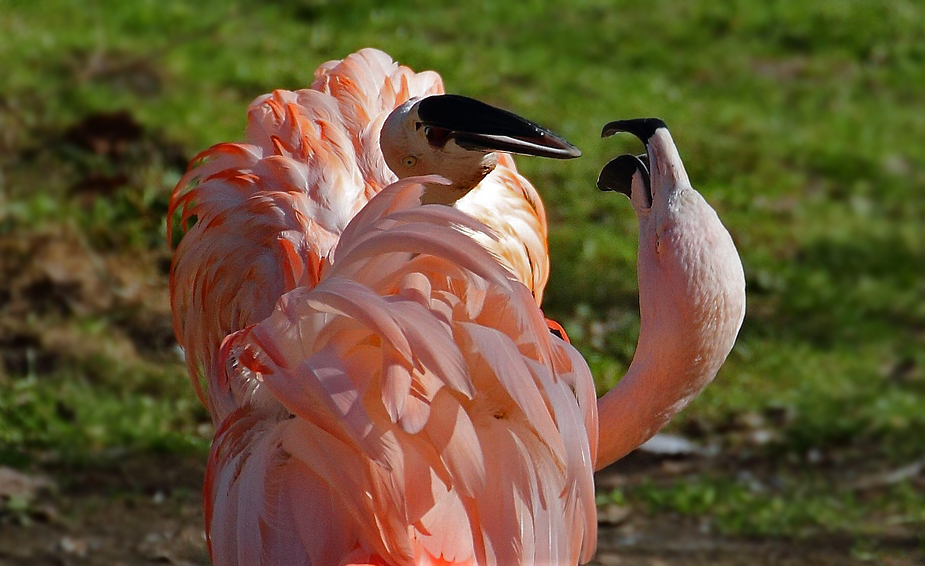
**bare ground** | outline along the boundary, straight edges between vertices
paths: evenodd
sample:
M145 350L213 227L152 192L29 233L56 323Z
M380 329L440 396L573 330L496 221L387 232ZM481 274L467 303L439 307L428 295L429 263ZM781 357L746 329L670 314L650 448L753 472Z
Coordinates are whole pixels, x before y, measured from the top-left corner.
M165 456L161 458L128 455L123 458L110 456L110 463L86 469L50 468L30 477L39 480L39 496L24 509L0 511L0 564L14 566L39 565L113 565L146 564L198 565L210 563L202 529L200 494L204 465L201 456ZM847 566L876 563L897 566L925 565L925 556L910 533L868 542L877 547L876 558L859 553L854 540L832 536L796 541L773 539L762 540L720 536L694 521L669 514L651 515L639 509L602 509L598 551L592 565L651 566L794 566L798 565ZM598 480L604 484L639 481L646 469L632 462L603 471Z

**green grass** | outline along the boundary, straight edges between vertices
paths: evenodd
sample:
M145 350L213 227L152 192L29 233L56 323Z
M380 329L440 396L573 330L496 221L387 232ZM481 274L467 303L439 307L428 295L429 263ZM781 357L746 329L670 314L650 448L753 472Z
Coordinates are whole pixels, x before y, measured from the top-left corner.
M618 380L631 360L638 326L635 271L635 222L627 201L595 190L596 173L609 158L637 147L628 139L599 140L600 126L615 118L657 115L669 123L694 183L718 211L739 245L746 272L750 304L739 342L717 380L672 426L718 434L730 451L737 448L724 432L740 415L783 413L765 456L865 449L855 460L893 466L925 454L925 289L923 285L925 201L925 115L920 97L925 90L925 8L914 2L823 1L727 2L664 0L648 3L599 1L502 3L476 0L441 9L424 2L288 0L273 2L103 1L85 3L0 1L0 59L6 62L0 93L0 235L34 234L68 225L98 252L164 260L163 218L169 189L182 172L182 162L211 144L242 137L247 102L272 88L296 88L310 84L314 66L366 46L377 46L413 68L439 70L449 90L489 100L543 123L583 148L584 158L570 162L519 160L547 203L553 271L545 304L548 315L562 321L606 389ZM102 363L67 359L45 372L17 366L0 375L0 448L19 462L38 451L59 450L75 455L127 445L139 450L202 446L196 427L204 418L183 379L181 364L143 355L130 363L106 355ZM830 514L843 529L883 501L852 501L855 514L745 493L723 478L670 487L650 487L643 498L656 507L684 507L677 500L691 498L691 513L710 513L734 526L743 512L809 525ZM138 149L109 158L67 143L65 132L88 114L126 109L145 133ZM118 179L114 187L83 200L71 185L92 172ZM99 311L82 315L103 328L99 339L119 330L126 318ZM77 315L67 312L33 316L39 328L58 326ZM772 518L764 525L744 525L739 532L780 533ZM99 363L114 377L98 385ZM151 380L170 386L150 391Z
M107 455L123 457L126 452L205 452L211 437L211 428L203 424L208 418L198 401L182 390L189 385L177 382L177 374L157 376L170 384L165 387L163 383L153 387L125 370L116 373L119 382L105 384L67 373L45 378L30 377L18 379L3 387L0 402L0 445L6 448L0 455L0 464L25 465L38 456L48 464L58 463L79 464L101 463Z
M833 485L830 478L804 473L799 477L783 476L779 485L772 488L755 482L754 477L695 477L660 486L648 480L624 492L618 491L598 496L599 505L612 502L622 505L635 505L646 512L672 512L691 517L708 517L710 526L721 533L754 537L784 537L806 539L816 535L851 532L861 535L875 534L886 526L921 524L925 519L925 495L906 484L890 487L873 494L857 493L841 485ZM871 514L872 509L878 510L876 515Z

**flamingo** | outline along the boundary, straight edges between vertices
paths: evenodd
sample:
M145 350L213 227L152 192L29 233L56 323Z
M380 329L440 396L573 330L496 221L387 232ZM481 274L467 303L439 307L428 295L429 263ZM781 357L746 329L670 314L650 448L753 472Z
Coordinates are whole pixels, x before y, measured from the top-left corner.
M295 91L278 90L258 98L249 106L246 143L220 143L196 156L173 192L168 213L168 239L172 241L176 215L180 215L179 228L186 232L174 255L170 284L175 333L184 350L197 395L208 406L216 427L238 406L244 390L213 387L207 398L200 379L222 374L219 348L226 335L267 318L279 297L296 287L317 285L323 264L349 221L376 194L399 178L387 164L404 177L438 166L426 154L435 147L434 156L457 165L440 169L454 183L427 193L454 191L441 198L492 228L494 239L478 231L472 234L527 285L539 305L549 273L546 215L536 189L518 172L510 155L490 148L566 159L581 155L578 150L554 134L518 116L463 97L445 94L440 76L430 71L418 73L394 63L386 53L368 48L317 68L312 88ZM421 160L410 167L402 161Z
M448 565L453 564L574 564L591 560L597 540L592 474L650 437L712 380L731 349L744 314L744 277L732 239L708 204L691 187L667 127L655 119L612 122L603 133L632 132L646 144L646 157L620 156L603 169L598 187L628 193L639 221L640 336L636 354L624 380L598 401L588 365L567 341L551 333L539 307L548 270L544 211L533 187L517 173L507 151L568 159L579 152L555 134L519 117L468 99L445 94L435 73L413 73L377 51L365 50L319 68L311 90L272 93L251 105L247 144L222 144L204 152L174 191L170 210L182 210L180 227L186 230L174 260L170 283L177 338L188 354L190 377L217 424L204 489L207 540L214 564Z
M691 185L679 153L665 122L656 118L611 121L603 128L602 138L621 132L632 133L644 143L646 151L642 156L622 155L609 162L600 173L597 186L602 190L621 192L629 197L639 224L637 266L640 313L640 329L635 354L627 372L614 388L598 400L600 430L608 433L600 435L596 470L614 462L650 438L712 381L732 349L745 315L745 275L734 242L711 206Z

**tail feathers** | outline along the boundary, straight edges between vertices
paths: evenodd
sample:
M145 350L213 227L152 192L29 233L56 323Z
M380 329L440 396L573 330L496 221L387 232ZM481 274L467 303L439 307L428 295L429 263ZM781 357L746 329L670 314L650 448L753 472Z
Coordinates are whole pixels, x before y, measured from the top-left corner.
M400 557L407 563L413 554L407 535L382 542L377 523L389 522L388 518L373 507L374 498L363 497L368 487L369 475L359 473L362 456L323 430L306 422L293 419L275 422L254 415L246 406L234 413L216 435L205 486L207 536L213 563L217 565L248 564L264 565L303 564L322 566L341 563L344 557L363 549L374 555ZM375 541L365 548L360 541ZM392 532L401 534L393 525Z

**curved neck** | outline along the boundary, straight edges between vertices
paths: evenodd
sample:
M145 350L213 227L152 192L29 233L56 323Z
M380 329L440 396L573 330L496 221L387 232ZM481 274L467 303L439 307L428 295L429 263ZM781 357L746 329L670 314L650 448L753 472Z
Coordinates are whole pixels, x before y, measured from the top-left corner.
M440 163L441 167L435 168L432 172L443 176L449 180L451 184L447 185L428 183L422 199L422 204L441 204L452 206L460 199L481 183L483 179L493 171L499 161L496 153L481 154L476 152L469 152L461 158L444 160Z
M441 204L449 206L453 206L457 201L468 194L481 180L484 176L473 182L456 183L450 180L452 184L445 184L425 183L425 190L422 196L421 204Z
M691 366L697 366L695 356L673 356L669 359L654 359L644 353L647 340L641 332L637 353L627 373L613 389L598 400L599 427L600 431L596 471L621 458L650 438L668 423L671 418L678 412L712 380L716 372L707 368L691 371Z
M598 455L595 469L600 469L620 458L650 438L693 399L714 377L731 350L744 316L745 306L745 282L741 263L731 238L714 212L695 190L675 191L660 211L656 210L658 198L651 214L640 215L639 274L641 327L636 351L628 372L616 387L598 401L600 431Z

